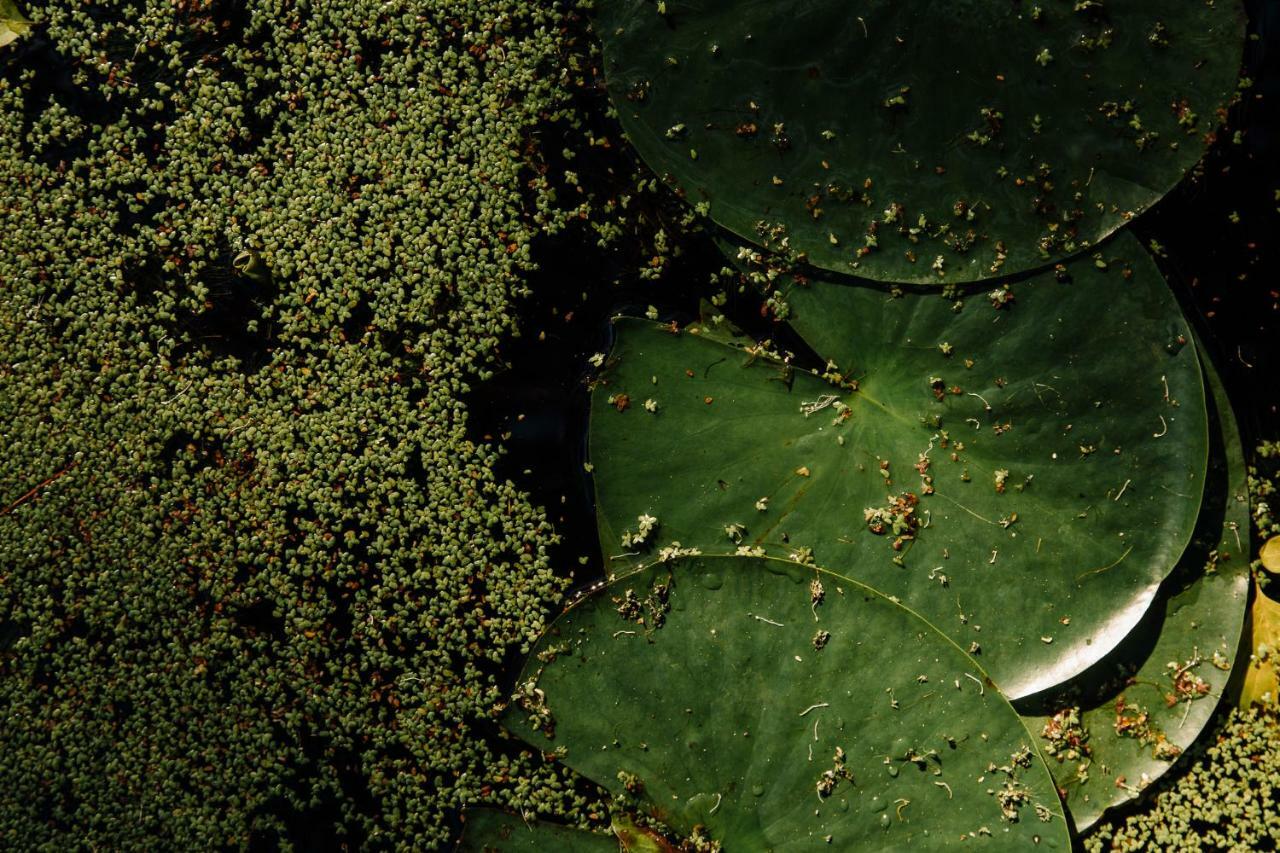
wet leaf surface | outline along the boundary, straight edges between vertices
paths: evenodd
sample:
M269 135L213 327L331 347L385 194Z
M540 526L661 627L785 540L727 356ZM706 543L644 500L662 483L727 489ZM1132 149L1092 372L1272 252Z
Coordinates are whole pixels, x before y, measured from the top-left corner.
M604 0L596 5L596 29L604 44L606 79L623 125L644 160L722 225L757 244L804 253L821 268L892 282L974 281L1033 269L1094 244L1154 203L1191 169L1215 135L1224 108L1233 100L1246 22L1239 2L1009 3L800 0L783 4L761 0Z
M520 677L519 702L508 711L504 724L543 750L563 748L562 762L687 834L700 824L729 850L799 850L830 842L832 849L944 847L964 840L971 844L1069 849L1067 829L1051 778L1021 719L973 660L927 622L866 586L837 573L770 558L688 557L635 570L580 600L551 625Z

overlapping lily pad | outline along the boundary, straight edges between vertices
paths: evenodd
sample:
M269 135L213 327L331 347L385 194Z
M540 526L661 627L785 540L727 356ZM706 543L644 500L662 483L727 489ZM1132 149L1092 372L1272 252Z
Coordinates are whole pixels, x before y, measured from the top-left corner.
M960 843L1068 849L1066 823L1048 771L1021 719L973 660L922 618L847 576L774 558L686 557L633 570L568 609L540 640L521 677L505 725L546 751L561 747L563 762L686 835L697 832L733 850L858 849L941 847Z
M826 380L706 336L636 320L619 320L616 344L593 397L591 437L603 545L610 565L618 569L682 547L712 552L766 552L835 566L906 602L979 658L1010 697L1027 696L1078 675L1114 648L1140 619L1191 538L1203 490L1208 441L1203 384L1194 346L1177 304L1142 248L1127 235L1066 268L1060 283L1051 275L965 296L963 310L935 293L907 293L896 299L863 284L812 280L791 292L792 321L819 354L837 361Z
M1026 704L1045 710L1042 716L1028 716L1028 727L1042 737L1041 743L1078 831L1093 825L1106 809L1134 799L1153 781L1166 772L1205 728L1218 705L1236 660L1247 602L1249 579L1248 548L1249 520L1247 474L1238 430L1222 385L1212 367L1205 364L1213 405L1213 449L1204 504L1193 540L1153 609L1119 649L1081 677L1045 696L1032 697Z
M624 127L643 159L722 225L758 244L800 252L821 268L892 282L973 281L1035 268L1094 244L1155 202L1198 161L1234 94L1244 35L1244 10L1236 0L1176 3L1154 0L1018 3L798 0L782 3L751 0L600 0L595 15L604 48L607 83Z

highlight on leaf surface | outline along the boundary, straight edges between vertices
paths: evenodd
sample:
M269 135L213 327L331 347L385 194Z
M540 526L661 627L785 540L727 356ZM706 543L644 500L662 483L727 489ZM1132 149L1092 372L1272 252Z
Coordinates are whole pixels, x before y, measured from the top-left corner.
M1165 282L1137 241L1123 234L1097 254L996 290L912 291L895 298L864 282L812 275L804 282L781 276L775 286L790 307L789 322L828 366L809 371L749 340L735 344L723 331L695 328L683 334L642 320L619 319L614 350L593 396L590 440L604 554L614 568L650 560L667 548L699 548L705 553L762 553L847 567L848 573L907 604L975 655L1010 697L1040 692L1081 673L1114 648L1140 620L1189 542L1200 507L1209 450L1205 394L1192 334ZM664 401L660 417L637 417L607 403L614 394L658 393ZM654 536L641 547L622 548L620 535L645 514L661 519Z
M1199 160L1235 94L1245 29L1243 5L1232 1L1171 4L1163 0L1042 4L810 0L784 4L729 0L603 0L596 4L596 29L603 42L607 84L622 124L645 162L737 236L770 248L803 254L818 267L890 282L964 282L1010 275L1049 264L1095 244L1158 200Z
M632 570L573 605L547 629L525 666L503 724L541 750L559 749L561 762L687 836L696 830L730 850L787 849L830 841L835 849L940 846L960 842L1070 849L1067 828L1053 782L1033 738L1008 702L974 660L917 614L847 576L814 566L770 558L685 556Z

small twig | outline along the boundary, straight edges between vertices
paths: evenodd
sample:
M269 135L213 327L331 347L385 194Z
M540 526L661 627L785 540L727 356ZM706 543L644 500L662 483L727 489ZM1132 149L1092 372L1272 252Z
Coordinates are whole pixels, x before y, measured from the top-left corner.
M72 462L62 469L35 486L4 509L0 511L0 516L6 515L12 512L23 503L35 496L38 492L62 477L79 464L78 460Z
M165 406L169 405L177 400L187 393L193 385L193 382L188 382L185 387L172 397L162 402L160 406Z

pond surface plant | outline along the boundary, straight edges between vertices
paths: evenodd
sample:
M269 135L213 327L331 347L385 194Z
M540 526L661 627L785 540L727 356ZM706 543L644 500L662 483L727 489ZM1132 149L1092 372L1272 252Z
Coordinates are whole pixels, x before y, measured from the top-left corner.
M16 849L493 849L636 850L973 845L1066 848L1089 826L1088 845L1277 837L1256 804L1275 759L1272 712L1213 713L1240 673L1274 673L1260 619L1241 648L1253 531L1273 534L1274 446L1254 452L1249 480L1232 412L1213 364L1164 246L1125 227L1212 152L1244 148L1223 123L1247 86L1235 81L1244 23L1237 2L936 4L913 22L896 3L795 2L777 27L778 4L712 2L172 0L0 0L0 215L7 237L0 270L0 846ZM590 439L591 482L514 451L513 429L490 428L498 372L534 378L522 407L564 366L538 354L544 340L585 367L590 430L561 429L562 444ZM598 516L546 490L554 475L596 491ZM701 295L717 305L695 324L685 314ZM631 316L594 326L614 300ZM1189 787L1214 781L1212 810Z
M608 83L622 123L644 160L726 228L765 247L785 247L823 268L889 282L969 281L1013 275L1081 251L1121 227L1172 188L1199 160L1234 96L1246 21L1240 3L1084 2L999 3L802 0L785 4L731 0L601 0L596 15Z
M777 693L813 682L782 660L809 661L790 631L805 596L759 593L773 582L751 561L778 560L809 581L807 606L816 623L831 601L830 582L858 583L919 615L983 672L974 682L1011 697L1043 761L1079 830L1141 794L1168 771L1208 724L1238 659L1248 598L1249 506L1239 431L1218 375L1148 252L1127 233L1098 242L1153 202L1202 156L1203 147L1175 142L1146 159L1160 134L1135 116L1125 155L1103 121L1040 143L1044 115L991 153L1023 160L1023 146L1066 147L1067 155L1024 175L998 162L997 176L1038 197L1028 206L955 201L952 222L920 208L943 194L920 176L926 159L949 192L990 191L994 182L946 162L962 135L945 129L956 102L1004 88L965 72L947 104L910 116L909 84L878 105L894 120L876 124L865 87L912 64L868 60L849 33L857 22L874 51L919 51L908 23L886 48L882 24L896 12L870 3L865 18L828 3L798 4L784 27L740 3L605 3L597 15L612 98L641 155L686 202L734 233L718 241L741 283L764 299L760 312L791 328L807 356L744 335L714 311L696 325L618 318L612 349L593 358L591 456L608 584L597 585L555 622L519 677L505 725L612 791L616 813L639 814L685 847L774 848L788 839L849 837L848 847L893 846L816 809L801 820L791 766ZM1074 62L1044 87L1062 96L1049 107L1080 120L1075 95L1147 81L1132 39L1112 53L1115 36L1156 11L1088 3L1024 11ZM1196 10L1207 18L1184 47L1218 59L1217 76L1173 80L1225 107L1234 97L1241 10L1232 6ZM856 685L872 717L856 728L864 741L897 724L865 695L897 662L881 662L867 675L851 649L830 684ZM967 806L942 803L941 827L917 817L913 845L963 837ZM881 175L850 183L848 168L902 170L915 208L894 199L877 219ZM815 786L819 801L860 776L842 746ZM1131 198L1104 200L1123 161L1158 175ZM756 767L783 779L778 802L739 803ZM665 663L673 619L698 623L698 650ZM1002 19L969 21L967 6L934 42L979 24L985 37L1011 44ZM964 256L1000 227L1012 232L986 248L992 263L938 253L924 273L931 239ZM765 653L725 615L726 609L779 630ZM736 733L734 712L744 708L769 742L704 744ZM1005 110L985 107L987 126L963 137L983 150L1004 132ZM716 677L697 662L704 653L733 673L733 687L699 695ZM879 264L882 227L912 244ZM818 628L809 645L821 661L841 624ZM1075 211L1057 207L1055 169L1066 171ZM853 221L868 237L851 257L842 228ZM1168 25L1156 17L1146 47L1168 48ZM771 839L773 807L801 822ZM1108 120L1136 111L1129 99L1098 107ZM1175 97L1173 112L1193 138L1196 120ZM876 648L886 644L867 620L854 630ZM929 53L931 71L948 64L945 44ZM1044 69L1056 63L1053 45L1031 58ZM889 709L899 711L901 685L888 684ZM676 702L644 684L655 672ZM1112 153L1091 162L1083 138ZM666 742L688 734L692 757ZM718 560L737 561L736 571L707 571ZM731 594L706 603L699 586ZM762 616L764 601L788 615ZM1000 284L963 284L999 275Z

